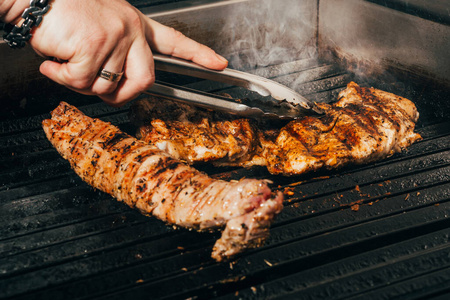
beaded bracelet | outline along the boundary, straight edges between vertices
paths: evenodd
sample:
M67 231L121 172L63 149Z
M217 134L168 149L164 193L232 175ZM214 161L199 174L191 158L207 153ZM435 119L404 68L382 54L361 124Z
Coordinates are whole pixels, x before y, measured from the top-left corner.
M50 5L48 0L30 0L30 6L24 10L21 17L25 20L20 26L9 24L5 24L4 27L5 34L3 36L4 41L8 43L11 48L20 48L24 47L26 43L32 36L31 31L32 27L37 26L41 23L43 15L49 11Z

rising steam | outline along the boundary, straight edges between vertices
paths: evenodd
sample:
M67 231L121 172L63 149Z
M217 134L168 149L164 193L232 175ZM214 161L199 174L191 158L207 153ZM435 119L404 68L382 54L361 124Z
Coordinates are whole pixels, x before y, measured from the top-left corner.
M279 1L269 0L248 1L241 5L239 10L235 10L223 26L224 37L228 37L224 42L224 47L227 51L226 55L229 59L231 68L243 70L252 70L258 68L306 58L310 58L316 56L316 1L283 0Z

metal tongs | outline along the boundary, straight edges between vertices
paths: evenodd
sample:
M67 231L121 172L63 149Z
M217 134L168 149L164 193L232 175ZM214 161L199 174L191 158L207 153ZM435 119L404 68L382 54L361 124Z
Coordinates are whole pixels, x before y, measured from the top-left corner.
M313 102L307 99L293 90L274 81L255 75L227 68L221 71L211 70L188 61L158 54L154 54L155 68L157 70L200 78L224 83L245 88L258 93L262 96L271 96L274 100L250 101L251 105L247 105L242 103L238 103L239 99L231 99L226 97L161 82L155 82L151 88L143 93L210 109L246 117L261 118L284 119L295 119L307 115L324 113Z

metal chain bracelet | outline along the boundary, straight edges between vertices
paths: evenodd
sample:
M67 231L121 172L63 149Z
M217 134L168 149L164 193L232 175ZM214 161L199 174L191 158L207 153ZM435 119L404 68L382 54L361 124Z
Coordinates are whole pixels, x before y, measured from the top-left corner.
M21 17L25 20L20 26L9 24L5 24L4 27L5 34L3 36L4 41L12 48L20 48L24 47L26 43L32 36L31 31L32 27L37 26L41 23L43 15L49 11L50 7L49 0L30 0L30 6L24 10Z

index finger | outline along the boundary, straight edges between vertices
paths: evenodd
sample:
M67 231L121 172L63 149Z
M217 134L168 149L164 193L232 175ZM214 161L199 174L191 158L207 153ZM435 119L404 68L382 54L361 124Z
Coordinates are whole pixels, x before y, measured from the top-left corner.
M227 67L228 61L210 48L187 37L175 29L161 24L147 17L146 28L146 37L152 49L160 53L173 56L187 60L189 60L209 68L217 70L221 70Z

